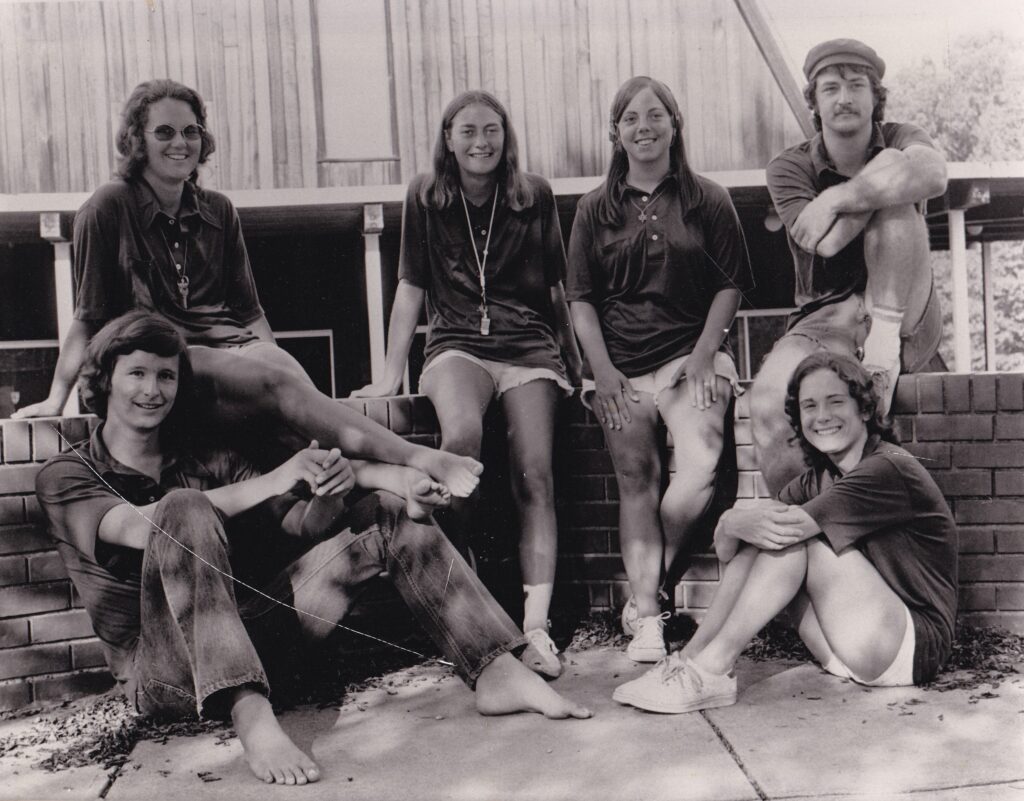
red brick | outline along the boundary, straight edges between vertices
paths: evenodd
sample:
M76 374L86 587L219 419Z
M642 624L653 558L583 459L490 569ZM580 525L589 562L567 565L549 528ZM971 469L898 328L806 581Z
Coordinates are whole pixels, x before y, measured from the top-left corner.
M757 463L756 456L753 446L737 446L736 450L737 462L737 470L756 470L760 468Z
M568 483L568 494L573 502L596 500L600 501L606 499L605 479L597 476L573 476Z
M574 537L574 542L579 544L575 546L579 553L592 554L606 554L610 552L609 545L609 534L607 530L586 530L579 532L578 536Z
M903 375L898 379L893 399L892 407L893 413L904 414L912 414L918 412L917 389L917 385L915 377L910 375Z
M577 450L569 469L573 475L610 475L614 472L609 453L604 450Z
M756 476L759 474L752 472L742 472L738 474L737 493L737 498L746 498L751 499L755 497Z
M958 467L993 467L997 468L1024 467L1024 448L1018 444L1002 443L991 443L989 444L956 444L952 446L953 464Z
M606 495L609 500L618 501L619 499L619 491L617 479L613 474L604 479L606 487Z
M67 611L49 614L32 616L29 621L32 642L38 643L81 638L94 636L93 628L87 612L83 609L75 609Z
M413 434L414 428L413 407L409 396L399 396L388 399L388 405L389 423L392 431L400 435Z
M43 515L37 497L33 494L24 497L25 507L25 521L31 523L43 523Z
M32 684L35 701L46 701L68 699L105 692L113 686L114 679L106 668L99 670L92 670L34 680Z
M28 682L20 681L4 684L0 684L0 710L6 711L20 708L29 704L32 699L31 692L31 688Z
M992 529L987 527L977 528L961 526L958 533L960 554L969 553L985 553L990 554L995 552L995 535Z
M709 607L712 600L718 587L718 582L687 582L683 585L684 589L684 606L688 609L705 609Z
M995 494L999 496L1006 495L1024 495L1024 471L1018 470L998 470L994 472L994 478Z
M587 586L589 597L590 609L607 609L611 608L611 598L610 587L606 584L591 584Z
M42 465L31 463L16 465L0 465L0 494L26 494L35 492L35 477Z
M918 374L916 376L920 412L944 412L942 374Z
M997 628L1019 634L1024 634L1024 613L1016 612L974 612L961 615L961 621L975 627Z
M734 424L734 429L735 443L738 445L748 445L753 444L752 426L749 420L736 420Z
M918 458L927 469L931 470L948 468L951 464L951 445L939 443L921 443L909 442L904 445L906 450Z
M999 527L994 530L997 553L1024 553L1024 527Z
M992 491L992 480L991 471L981 470L958 470L946 471L934 471L932 477L943 493L947 498L969 496L990 496Z
M616 581L609 585L612 595L612 606L616 609L620 609L624 606L631 594L630 587L626 581Z
M1017 523L1024 522L1024 499L1019 500L1007 499L995 499L991 500L961 500L956 503L955 516L958 523Z
M388 399L384 398L367 398L364 403L364 414L368 417L384 427L389 427L388 410Z
M1015 411L1024 410L1024 373L1018 373L1008 374L1004 373L997 376L997 404L1000 411Z
M996 396L996 376L992 374L973 374L971 378L972 390L972 408L976 411L988 412L995 411L997 407Z
M97 638L90 640L71 643L72 661L73 666L76 670L85 668L106 666L106 662L101 644Z
M22 553L31 551L48 550L53 547L53 541L40 526L34 525L0 526L0 554Z
M626 575L621 558L617 555L560 556L558 563L558 573L562 581L568 580L583 581L610 581L614 580L625 581Z
M7 525L21 523L25 522L25 505L24 498L20 497L4 497L0 499L0 525Z
M894 426L894 430L900 442L906 443L914 440L914 422L917 418L912 415L898 415L893 418Z
M0 586L23 584L28 581L27 561L25 557L21 556L6 556L0 558Z
M609 502L591 502L574 505L568 512L570 525L574 527L597 527L606 528L618 526L618 504Z
M3 650L3 658L0 662L0 679L17 678L28 676L69 670L71 666L69 645L63 643L59 644L34 645Z
M30 641L29 632L29 623L27 618L17 618L19 619L0 620L0 648L7 648L15 646L27 645Z
M31 431L30 420L7 420L0 424L0 433L2 433L3 453L3 464L12 464L18 462L27 462L31 460Z
M979 440L991 440L993 432L992 415L950 414L941 415L921 415L915 419L915 429L916 439L920 441Z
M43 462L61 451L61 441L55 424L57 421L40 420L32 422L32 457L34 461Z
M736 398L735 417L737 419L750 419L750 395L749 391Z
M965 412L970 410L970 404L971 374L949 374L942 376L945 406L946 412Z
M967 611L986 610L996 610L996 586L989 584L980 585L969 585L965 587L961 587L958 595L959 609Z
M682 577L683 581L716 581L720 578L719 571L719 563L716 558L708 556L697 556Z
M995 421L995 439L1000 440L1019 440L1024 439L1024 414L1007 414L1003 413L996 416Z
M572 425L569 430L569 440L570 446L573 450L586 449L601 449L605 447L605 443L603 433L596 427L592 426Z
M28 558L29 572L29 581L36 583L67 578L68 574L60 557L56 551L33 555Z
M975 555L962 555L959 560L960 580L961 584L980 581L1019 581L1024 574L1024 555L1015 555L1000 554L995 556Z
M1024 610L1024 584L1018 583L1016 584L997 585L996 590L996 602L993 608L1003 611L1017 611Z
M0 614L11 616L29 615L65 609L69 607L68 582L56 582L49 584L37 584L0 588Z
M414 433L435 433L439 431L439 427L434 408L429 399L421 395L411 397L411 402L413 417Z

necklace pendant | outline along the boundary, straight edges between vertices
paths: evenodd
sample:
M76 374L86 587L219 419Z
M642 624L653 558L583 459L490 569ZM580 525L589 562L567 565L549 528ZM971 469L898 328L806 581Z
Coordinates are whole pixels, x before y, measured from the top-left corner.
M645 209L641 209L639 216L638 214L638 219L641 223L645 223L647 221L647 217Z
M181 298L182 308L188 308L189 283L190 285L189 277L185 275L181 275L178 280L177 283L178 290Z
M490 318L487 313L487 309L484 309L480 322L480 334L483 336L488 336L490 332Z

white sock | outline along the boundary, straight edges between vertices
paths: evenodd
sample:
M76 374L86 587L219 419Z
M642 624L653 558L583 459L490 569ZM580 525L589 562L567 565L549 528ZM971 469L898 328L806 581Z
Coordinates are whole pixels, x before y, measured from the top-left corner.
M865 341L863 363L868 366L888 368L899 363L901 346L900 335L904 313L902 311L879 306L875 306L871 313L871 328Z

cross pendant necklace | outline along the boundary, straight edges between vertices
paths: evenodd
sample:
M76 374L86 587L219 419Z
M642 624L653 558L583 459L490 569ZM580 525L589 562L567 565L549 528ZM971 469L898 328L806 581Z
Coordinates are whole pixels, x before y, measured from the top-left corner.
M498 186L496 182L483 253L482 261L477 247L474 233L465 196L460 187L460 194L464 210L470 242L473 248L473 252L477 268L481 293L481 301L479 309L481 314L479 331L482 336L488 336L490 332L490 320L487 300L485 268L489 252L489 244L493 228L498 192Z
M161 229L164 241L177 275L176 283L182 307L187 309L190 283L190 279L187 273L187 264L189 241L185 240L184 250L179 256L178 251L180 250L178 242L174 242L173 250L162 227Z
M645 224L648 219L648 216L646 212L647 208L651 207L660 196L664 190L664 187L663 187L642 206L638 204L630 197L630 202L639 212L637 218L640 223Z

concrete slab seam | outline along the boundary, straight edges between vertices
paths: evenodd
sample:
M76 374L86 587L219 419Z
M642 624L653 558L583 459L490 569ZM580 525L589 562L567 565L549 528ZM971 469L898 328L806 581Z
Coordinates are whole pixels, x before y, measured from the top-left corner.
M769 801L769 797L760 786L756 780L751 774L736 751L726 737L720 728L712 721L707 712L702 710L700 714L715 734L719 741L741 771L761 801Z

